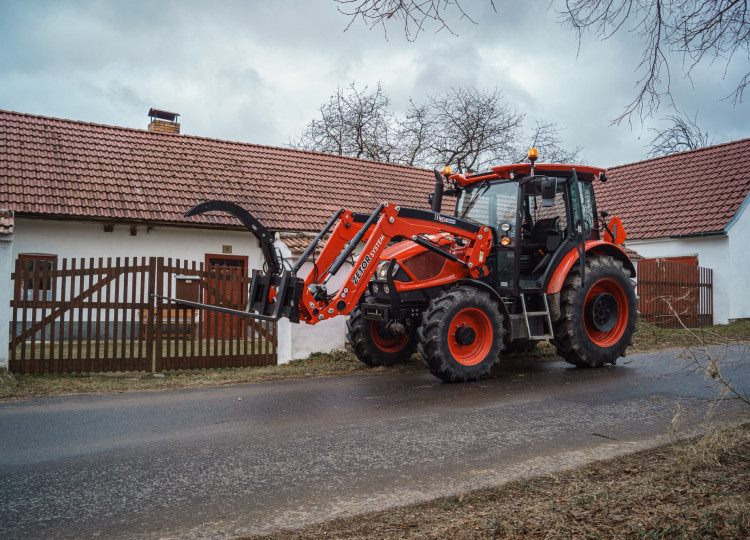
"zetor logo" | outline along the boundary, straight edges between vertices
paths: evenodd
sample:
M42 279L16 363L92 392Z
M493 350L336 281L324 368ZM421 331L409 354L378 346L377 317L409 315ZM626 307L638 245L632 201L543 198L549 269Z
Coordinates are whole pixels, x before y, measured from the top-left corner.
M359 283L363 274L373 260L375 260L375 257L381 246L384 240L384 235L381 235L373 247L369 254L367 254L357 270L352 280L355 286Z
M440 222L442 223L446 223L451 225L455 225L456 224L456 220L436 213L435 216L435 220Z

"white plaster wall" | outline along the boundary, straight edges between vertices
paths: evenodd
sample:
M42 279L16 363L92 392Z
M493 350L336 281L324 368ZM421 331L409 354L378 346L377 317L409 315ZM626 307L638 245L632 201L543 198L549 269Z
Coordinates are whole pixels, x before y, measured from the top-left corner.
M97 257L161 257L203 262L207 253L221 255L223 245L232 245L232 255L248 255L250 268L259 268L262 263L262 256L257 239L248 232L232 231L218 231L172 227L154 227L149 235L145 226L138 226L136 236L130 236L130 225L116 225L111 233L104 232L102 224L77 222L36 220L16 218L15 239L13 245L13 259L20 253L39 253L54 254L61 258Z
M12 319L12 312L10 306L12 287L12 282L10 278L13 268L13 259L12 255L13 241L13 235L0 237L0 275L5 278L0 280L0 372L4 372L8 370L9 352L9 329Z
M307 358L313 352L328 352L346 347L346 317L340 316L322 321L312 325L305 323L291 324L292 340L291 359ZM328 283L329 294L339 289L347 275L351 272L352 267L350 263L345 263L336 275ZM312 268L312 263L306 262L298 273L298 277L306 278Z
M713 301L714 309L714 324L726 324L731 317L731 306L738 291L735 287L730 262L730 242L728 237L722 236L712 236L700 238L640 240L627 241L626 245L636 251L645 258L687 256L698 255L698 265L713 269L714 291Z
M750 318L750 193L734 218L728 226L727 230L729 237L729 281L732 292L729 316L730 319Z

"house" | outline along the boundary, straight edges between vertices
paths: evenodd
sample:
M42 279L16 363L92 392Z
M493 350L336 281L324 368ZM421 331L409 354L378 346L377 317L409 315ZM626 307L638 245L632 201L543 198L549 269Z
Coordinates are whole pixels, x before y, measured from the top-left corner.
M750 139L735 141L611 168L607 170L608 182L596 184L598 207L622 218L627 235L626 245L647 258L689 258L698 265L712 269L714 278L714 324L725 324L731 320L750 317L750 208Z
M263 258L257 240L234 217L221 213L185 218L183 214L197 203L215 198L234 202L247 209L278 236L277 245L286 257L298 256L307 244L307 237L319 231L337 210L343 207L359 212L371 212L383 201L426 209L427 195L434 186L434 175L428 170L305 151L182 135L176 114L151 109L149 130L109 126L0 110L0 208L5 211L0 218L0 292L0 328L8 328L10 276L15 259L33 259L41 264L63 258L158 257L204 261L208 265L231 261L249 268L262 268ZM280 322L278 353L280 362L344 345L344 321L336 319L311 327Z

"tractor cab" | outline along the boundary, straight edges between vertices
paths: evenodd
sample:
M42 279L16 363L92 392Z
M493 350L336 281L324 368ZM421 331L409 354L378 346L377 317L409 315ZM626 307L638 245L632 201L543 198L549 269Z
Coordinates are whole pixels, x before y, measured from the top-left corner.
M493 249L494 262L490 267L495 273L492 280L495 289L502 294L517 294L522 291L541 291L549 281L551 271L566 254L586 241L599 239L599 231L596 225L596 211L593 187L593 181L602 176L605 170L591 167L540 164L536 166L528 163L493 168L491 172L466 176L453 174L457 193L456 216L468 221L489 225L494 236Z

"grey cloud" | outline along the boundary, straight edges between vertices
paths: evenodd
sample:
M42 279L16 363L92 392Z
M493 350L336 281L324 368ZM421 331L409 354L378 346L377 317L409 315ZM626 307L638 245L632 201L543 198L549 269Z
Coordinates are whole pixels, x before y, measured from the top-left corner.
M383 83L397 113L405 109L411 96L418 102L458 84L475 84L484 90L500 89L509 102L527 115L527 124L540 117L561 124L567 147L582 146L591 164L612 165L640 159L651 125L613 128L608 123L632 100L640 51L636 37L623 33L603 42L587 36L579 48L572 33L559 25L548 0L521 2L496 2L497 14L488 1L465 2L469 14L478 24L459 20L451 27L458 35L426 29L415 43L406 42L399 24L389 25L387 41L381 28L370 29L357 20L346 33L347 18L338 12L333 0L244 1L148 0L40 0L20 2L5 1L0 6L0 108L124 126L145 127L147 108L153 105L179 111L185 133L268 144L285 144L309 120L337 86L357 80L359 85ZM691 115L695 112L718 141L747 136L747 103L735 107L718 99L730 93L737 74L746 68L734 62L724 77L723 66L708 66L691 82L673 74L672 86L677 106ZM517 80L519 68L535 67L533 72L520 71L530 80ZM493 54L502 56L502 62L485 62ZM413 65L404 63L411 56L417 59ZM268 67L267 57L278 63Z

